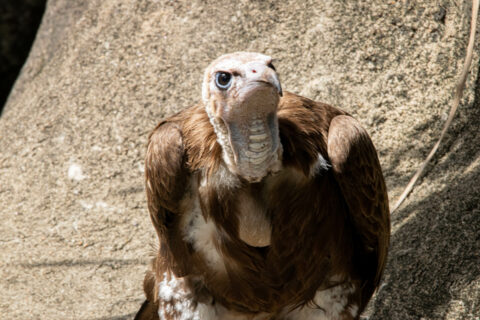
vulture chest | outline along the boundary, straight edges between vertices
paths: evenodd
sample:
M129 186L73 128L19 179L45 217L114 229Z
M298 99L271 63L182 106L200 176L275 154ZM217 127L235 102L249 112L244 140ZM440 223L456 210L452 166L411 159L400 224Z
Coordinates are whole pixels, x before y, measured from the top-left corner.
M180 204L183 212L180 225L186 242L190 245L193 254L203 262L197 264L195 273L202 275L205 287L224 304L241 311L274 310L282 306L300 304L312 299L320 288L326 288L345 280L349 274L347 269L352 243L345 231L349 228L345 207L332 175L328 170L317 171L315 176L306 176L300 171L288 167L258 183L250 184L240 181L225 168L221 166L218 171L207 178L200 173L192 176L189 183L189 191Z

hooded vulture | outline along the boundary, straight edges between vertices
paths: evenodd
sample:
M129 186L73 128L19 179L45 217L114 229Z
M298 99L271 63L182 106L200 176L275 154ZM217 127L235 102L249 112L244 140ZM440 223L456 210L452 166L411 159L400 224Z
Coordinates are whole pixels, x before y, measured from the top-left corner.
M135 319L263 320L358 319L378 285L386 262L390 232L389 209L386 188L376 151L368 134L354 118L340 109L283 91L271 57L258 53L238 52L219 57L206 68L202 88L202 102L161 121L149 136L145 165L147 201L151 219L159 239L159 249L144 280L146 298Z

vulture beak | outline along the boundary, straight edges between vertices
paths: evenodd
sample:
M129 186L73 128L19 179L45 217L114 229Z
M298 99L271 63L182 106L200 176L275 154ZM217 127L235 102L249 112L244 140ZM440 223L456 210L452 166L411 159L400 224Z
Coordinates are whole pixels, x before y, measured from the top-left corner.
M262 80L272 85L277 91L279 95L279 96L283 96L283 93L279 78L278 77L277 73L272 68L268 67L264 71L262 75Z
M271 171L278 159L279 136L277 114L278 103L283 93L279 78L275 70L264 63L252 62L245 67L245 82L238 89L235 101L236 106L223 111L221 117L228 131L229 144L233 152L233 157L236 172L251 182L259 181Z
M275 70L267 65L251 64L247 69L246 73L247 77L247 81L261 83L269 85L276 89L279 96L283 96L283 91L280 82L279 78Z

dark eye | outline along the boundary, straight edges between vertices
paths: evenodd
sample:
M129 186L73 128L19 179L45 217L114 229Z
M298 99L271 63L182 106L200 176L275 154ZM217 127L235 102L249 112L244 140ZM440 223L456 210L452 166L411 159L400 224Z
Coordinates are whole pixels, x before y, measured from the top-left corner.
M275 71L276 71L276 70L272 63L269 63L267 66Z
M232 80L232 76L230 73L224 72L217 72L216 75L216 85L221 89L225 90L229 88L231 84Z

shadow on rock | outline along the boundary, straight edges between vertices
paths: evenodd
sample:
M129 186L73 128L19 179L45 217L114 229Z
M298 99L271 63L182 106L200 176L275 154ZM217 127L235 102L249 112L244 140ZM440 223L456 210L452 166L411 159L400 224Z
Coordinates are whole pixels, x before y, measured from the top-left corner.
M389 259L382 286L373 305L372 319L476 319L480 314L480 230L480 146L480 126L478 122L480 115L480 92L478 82L475 102L471 108L458 110L461 116L456 118L456 124L436 156L438 163L427 172L423 186L417 186L410 197L417 198L421 188L431 188L427 181L432 180L444 181L445 186L441 191L428 190L428 196L420 200L414 201L391 217L393 226Z

